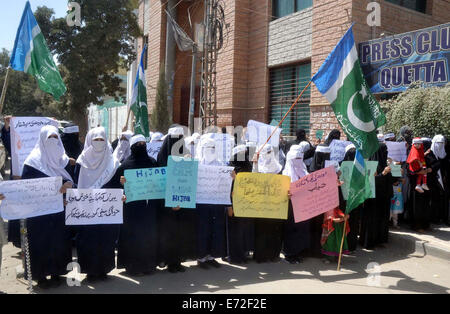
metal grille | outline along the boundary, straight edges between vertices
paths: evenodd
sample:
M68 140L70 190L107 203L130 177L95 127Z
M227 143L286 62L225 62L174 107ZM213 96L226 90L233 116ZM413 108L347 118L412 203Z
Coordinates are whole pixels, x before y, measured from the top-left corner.
M289 109L303 89L309 82L311 78L311 64L303 64L303 65L284 67L270 70L270 94L271 116L271 120L280 121ZM282 134L291 135L295 135L295 131L300 128L304 129L308 132L310 128L310 87L304 93L302 97L284 121L281 126L283 130Z

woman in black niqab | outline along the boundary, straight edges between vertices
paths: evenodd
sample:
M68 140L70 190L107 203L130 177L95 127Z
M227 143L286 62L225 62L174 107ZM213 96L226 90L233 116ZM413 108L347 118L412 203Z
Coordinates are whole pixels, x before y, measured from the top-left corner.
M124 203L123 216L123 223L120 227L118 245L117 268L125 268L128 274L132 275L149 274L154 271L157 265L157 236L158 232L156 219L156 215L160 205L160 200L141 200L127 203ZM147 155L145 136L140 135L130 138L131 151L131 155L121 164L112 180L117 188L123 188L120 181L124 174L125 170L157 168L157 161Z

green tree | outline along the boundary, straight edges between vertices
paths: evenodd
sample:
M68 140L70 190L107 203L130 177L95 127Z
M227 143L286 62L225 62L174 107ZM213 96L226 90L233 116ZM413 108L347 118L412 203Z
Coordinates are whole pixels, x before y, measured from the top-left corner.
M79 3L81 8L81 26L68 26L65 18L53 19L53 10L46 7L38 7L35 13L36 18L47 41L49 48L57 57L60 64L65 70L62 75L68 90L62 101L63 105L58 105L49 100L42 108L46 110L54 110L61 107L67 115L66 119L74 120L80 127L80 132L84 133L87 128L87 108L89 104L103 105L102 97L106 95L113 96L117 102L125 95L126 90L120 87L121 80L115 75L121 67L128 68L136 58L134 47L134 39L141 36L136 16L133 12L135 4L129 0L72 0Z
M162 65L160 70L159 79L157 85L156 97L155 106L152 113L151 118L151 130L158 131L165 134L168 130L171 123L169 116L167 105L167 86L165 78L165 74L164 65Z
M437 134L441 134L447 137L450 136L450 83L443 87L434 87L426 88L415 86L409 88L406 92L402 93L391 99L381 102L381 105L386 114L387 122L385 129L397 133L402 126L407 125L413 130L415 136L421 136L432 137Z

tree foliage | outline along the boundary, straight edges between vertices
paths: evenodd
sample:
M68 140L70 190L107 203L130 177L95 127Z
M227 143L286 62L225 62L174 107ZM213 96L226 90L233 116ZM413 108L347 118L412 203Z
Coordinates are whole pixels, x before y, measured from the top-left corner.
M381 102L381 105L386 114L387 120L386 129L397 133L402 126L407 125L413 130L415 136L421 136L432 137L437 134L441 134L447 137L450 136L450 83L443 87L432 87L426 88L415 86L389 100Z
M121 80L116 75L121 67L129 68L136 57L134 49L134 39L141 35L136 16L133 12L133 3L129 0L72 0L79 3L81 8L81 26L69 26L65 18L53 19L53 10L46 7L38 7L35 13L36 18L46 39L50 50L58 59L64 70L63 78L68 90L63 100L64 105L60 105L50 102L45 106L50 111L62 106L67 108L68 117L78 123L82 133L87 127L87 105L92 104L103 105L102 97L106 95L114 96L116 101L125 96L126 90L120 86Z
M164 65L162 65L160 71L159 77L157 85L156 97L155 106L152 113L151 118L151 130L158 131L164 134L167 133L168 129L171 124L169 117L167 99L167 84L165 78L165 74Z

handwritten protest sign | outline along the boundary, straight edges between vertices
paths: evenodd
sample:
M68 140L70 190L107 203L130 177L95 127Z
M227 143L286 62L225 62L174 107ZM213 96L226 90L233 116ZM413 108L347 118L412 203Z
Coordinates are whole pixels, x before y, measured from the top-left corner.
M148 156L154 158L156 161L157 157L157 156L162 146L163 142L164 141L154 141L156 142L147 143L147 150Z
M0 191L5 197L0 206L0 214L2 218L9 220L30 218L40 216L62 212L64 210L63 201L63 196L59 191L62 185L62 177L51 177L45 178L22 180L16 180L0 182Z
M215 142L215 147L216 151L215 151L217 159L217 160L225 165L231 159L232 151L234 147L235 142L234 141L234 137L229 134L219 133L209 133L202 135L202 139L207 138L213 139Z
M348 199L349 188L350 184L351 176L353 169L354 162L352 161L343 161L340 167L341 175L338 180L345 182L341 185L341 189L343 196L344 200Z
M168 207L196 208L196 195L197 187L198 165L198 160L186 159L174 156L169 156L168 162L165 201L165 206Z
M406 142L399 142L385 141L386 145L388 149L388 158L390 158L395 161L399 162L403 162L407 160L407 155Z
M391 171L391 173L393 177L402 177L401 169L401 165L390 164L392 165L390 165Z
M50 125L58 127L57 121L43 117L13 117L11 120L11 147L12 169L12 175L18 176L22 176L23 165L25 160L33 149L39 138L40 130L43 126Z
M233 210L236 217L269 218L286 220L288 213L288 193L290 185L290 177L281 175L256 173L239 173L236 178L233 191Z
M369 176L369 180L371 191L371 197L372 199L376 197L375 178L375 174L377 170L378 165L378 161L369 161L365 160L366 172L366 176Z
M65 215L66 219L66 225L88 225L111 224L123 224L123 204L122 199L123 193L123 189L67 189L66 199L67 203Z
M231 205L231 200L230 196L231 192L232 180L231 174L234 168L232 167L199 165L198 170L197 189L196 204L212 204Z
M249 136L249 142L255 142L259 145L263 145L265 143L276 127L253 120L249 120L247 126L247 133ZM274 134L269 142L273 147L279 147L279 139L282 129L279 128Z
M343 160L345 156L345 149L348 145L352 144L352 142L346 141L337 140L333 140L330 145L331 154L330 156L330 160L338 161L339 162L343 161Z
M166 166L161 168L133 169L124 170L124 174L126 181L124 187L125 194L127 198L126 203L140 200L165 199L165 190L167 174L167 170Z
M339 206L339 198L337 182L337 178L334 167L328 167L306 176L295 182L291 183L290 190L295 222L302 222L335 208Z

